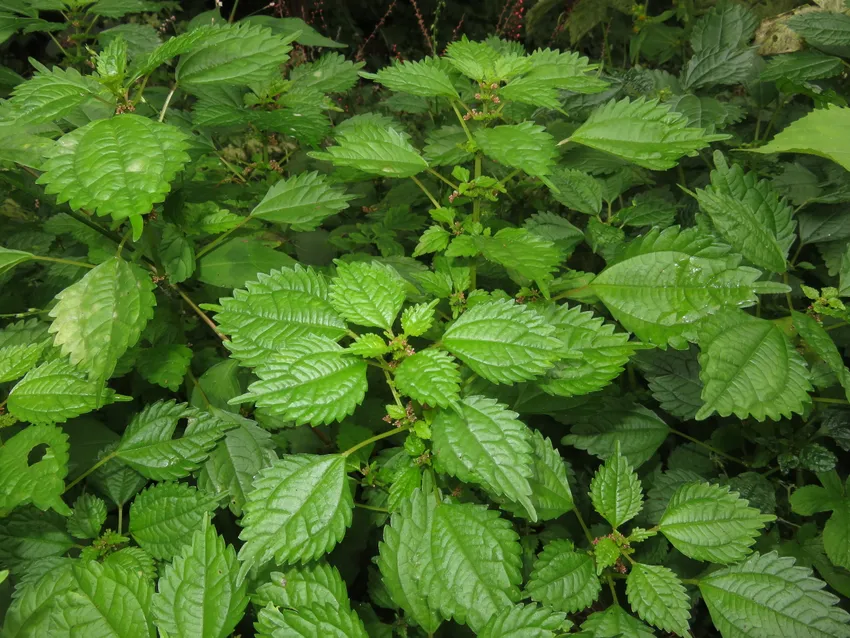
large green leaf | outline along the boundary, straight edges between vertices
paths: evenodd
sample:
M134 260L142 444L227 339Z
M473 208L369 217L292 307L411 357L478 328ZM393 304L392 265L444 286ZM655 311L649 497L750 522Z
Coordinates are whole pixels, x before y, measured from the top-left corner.
M238 565L235 550L218 534L213 526L205 524L203 528L196 531L191 540L165 569L158 583L158 590L152 601L153 616L160 631L172 638L224 638L230 635L241 618L248 603L245 584L237 585Z
M152 317L156 302L153 292L155 286L145 270L116 257L102 263L90 271L81 279L57 295L58 303L49 311L53 321L50 327L56 345L61 347L62 353L69 356L71 363L88 374L91 379L102 383L111 376L117 363L126 350L137 343L146 324Z
M395 370L395 381L397 388L402 394L422 403L434 407L447 407L456 402L459 394L461 376L456 362L449 354L437 349L425 349L403 360Z
M317 604L311 607L298 610L280 609L270 605L260 611L255 626L255 638L285 638L291 636L320 636L324 638L369 638L362 621L352 609Z
M813 51L799 51L776 56L769 60L766 67L759 77L761 81L775 81L790 80L796 82L802 82L831 77L840 74L843 65L840 58Z
M294 231L307 231L315 229L322 221L348 207L348 201L355 197L333 185L328 178L316 172L308 172L284 179L272 186L261 202L251 211L251 216L273 222L290 225Z
M45 572L37 577L32 569L26 580L22 579L16 592L16 597L11 603L5 616L2 634L3 638L24 638L28 636L50 636L55 629L51 614L62 594L70 589L74 584L73 561L67 558L55 558L39 560L39 564L47 568Z
M823 590L825 583L813 577L810 569L796 566L793 558L779 557L775 551L764 555L756 553L741 563L716 571L699 580L699 588L708 608L715 626L724 638L768 638L797 635L815 638L832 638L850 635L850 615L835 605L840 601L837 597Z
M707 134L704 129L687 127L687 118L655 100L638 99L634 101L626 98L619 101L613 100L595 110L585 122L568 138L560 143L574 142L621 157L640 166L655 170L664 170L674 167L681 156L694 154L714 141L726 139L727 135Z
M551 609L533 604L512 606L491 617L490 621L476 634L480 638L555 638L562 635L572 623L566 619L565 614L557 612Z
M597 512L610 523L612 527L616 528L635 517L642 507L642 493L641 482L626 458L620 454L619 444L614 452L596 472L590 484L590 494L592 503Z
M254 489L248 494L241 523L243 530L239 537L244 543L239 551L239 559L242 563L240 581L252 567L258 567L273 559L278 564L306 563L319 557L329 551L341 540L352 520L353 498L345 470L345 457L341 455L304 455L286 455L261 472L254 483Z
M204 25L171 38L151 51L137 62L137 66L133 76L133 80L151 73L164 63L203 44L206 40L219 34L219 28L211 25Z
M626 581L626 591L629 603L632 609L642 620L663 630L686 638L689 634L690 601L684 586L674 572L664 566L634 563Z
M352 167L364 172L381 176L401 178L413 176L425 170L428 166L426 162L407 140L406 136L390 127L381 127L374 123L362 122L337 135L338 146L329 147L326 152L310 152L313 158L329 161L339 167Z
M277 250L258 238L245 238L239 237L226 241L204 255L197 262L197 279L210 285L227 288L239 288L259 277L263 273L294 266L297 262L284 252Z
M462 399L459 411L452 408L441 409L434 418L432 426L433 434L433 450L439 468L465 482L480 484L494 496L503 496L522 505L533 522L537 516L530 498L532 490L528 480L532 474L532 449L529 428L517 419L518 415L493 399L480 396L469 396Z
M602 207L602 183L591 175L575 169L558 169L547 178L557 189L550 189L553 198L568 208L589 215L598 215Z
M75 68L62 69L58 67L51 69L38 65L38 70L31 79L16 86L8 104L11 109L9 116L19 125L26 126L52 122L71 113L83 103L97 95L101 87L94 78L82 76Z
M555 540L547 544L537 558L525 589L527 594L534 600L545 604L559 611L573 614L590 606L599 595L601 588L593 560L588 553L576 551L572 543L565 540Z
M495 383L511 384L517 381L530 380L546 372L561 356L562 343L556 338L554 327L545 322L544 318L533 308L508 301L500 300L481 303L469 309L447 329L442 339L446 348L482 377Z
M544 177L549 174L554 166L557 151L554 139L544 128L529 121L514 125L503 125L492 128L481 128L474 133L475 141L483 153L497 162L506 166L520 169L532 176Z
M0 562L14 574L19 575L31 570L35 562L41 559L53 559L63 555L75 545L75 540L66 532L66 518L52 511L42 512L32 507L23 507L15 510L0 520Z
M0 515L5 515L18 506L30 503L43 510L50 508L63 515L70 515L70 510L61 497L65 487L64 480L68 471L69 449L68 436L59 428L52 425L30 425L5 441L0 450ZM37 461L30 463L29 455L42 446L46 447L43 454Z
M385 67L374 74L370 73L361 73L362 76L374 80L393 91L424 97L443 97L451 99L459 99L459 94L453 85L451 77L441 66L438 60L431 58L426 58L421 61L405 61Z
M367 388L366 373L367 363L359 358L347 354L343 348L326 337L312 336L289 341L284 351L268 355L263 363L257 366L254 371L260 379L250 384L246 393L228 401L233 405L251 401L271 414L279 415L298 424L322 425L341 420L352 413L358 404L362 402Z
M133 114L122 114L109 119L96 120L61 137L51 149L43 166L44 172L36 182L45 185L45 193L56 195L59 203L69 202L71 208L95 211L99 215L110 215L116 220L148 214L154 205L163 201L170 189L170 183L189 160L187 135L175 127Z
M245 365L257 365L265 361L267 356L276 352L290 339L309 335L324 336L336 340L344 335L346 330L345 324L329 302L328 282L325 278L311 269L297 266L257 275L257 281L249 281L243 289L233 290L233 297L220 299L221 309L215 317L222 331L231 336L231 342L227 344L233 355Z
M670 500L658 526L660 530L676 548L688 557L720 564L734 563L745 557L760 531L766 523L776 519L771 515L763 515L756 509L748 506L748 501L739 497L738 492L730 492L728 486L723 487L706 483L688 483L679 487Z
M704 385L702 396L704 404L696 414L696 420L705 419L715 412L724 417L733 414L742 419L752 415L756 420L790 418L792 413L801 414L810 400L808 393L812 389L805 360L795 349L778 325L773 322L740 312L730 311L706 319L701 325L699 331L701 378Z
M182 478L198 468L228 429L235 427L235 423L223 420L182 403L171 400L152 403L135 415L127 427L115 452L117 458L143 475L154 480L165 480ZM172 438L178 426L185 419L186 424L179 438Z
M534 281L542 292L548 297L550 284L554 277L554 273L560 266L565 256L556 244L524 228L503 228L491 236L479 236L474 238L475 244L487 260L497 263L523 278Z
M792 16L787 22L787 26L797 34L805 39L808 44L817 47L842 47L850 45L850 17L836 10L823 8L825 9L806 12L801 12Z
M184 545L192 542L192 533L203 528L205 517L218 507L218 498L206 495L190 485L172 482L161 482L153 485L142 492L135 498L130 507L130 520L129 531L138 544L156 559L169 560L181 551Z
M347 91L358 82L358 71L366 63L347 60L342 54L329 52L323 55L315 61L298 64L289 72L289 79L296 89L311 89L326 93L337 93Z
M376 262L338 262L337 273L331 283L330 292L330 301L339 314L350 322L363 326L375 326L390 331L405 299L405 293L403 280L392 267Z

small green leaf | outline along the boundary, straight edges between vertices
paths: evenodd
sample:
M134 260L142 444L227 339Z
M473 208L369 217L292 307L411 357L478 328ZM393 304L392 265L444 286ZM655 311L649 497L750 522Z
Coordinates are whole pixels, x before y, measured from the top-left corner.
M94 539L98 537L107 517L106 505L103 500L90 494L83 494L75 501L72 514L67 523L68 532L76 538L87 539Z
M630 615L617 605L613 605L604 611L592 613L581 626L582 632L590 632L590 638L655 638L654 632L646 625Z
M619 445L616 445L614 452L596 472L590 484L590 494L593 505L597 512L610 523L612 527L617 528L638 514L642 506L642 490L640 481L626 458L621 455Z
M330 147L324 152L311 151L310 156L322 160L326 160L339 167L352 167L364 172L381 176L400 178L413 176L425 170L428 166L426 162L408 141L406 136L391 128L363 122L337 135L338 145Z
M602 207L602 187L600 181L588 174L574 169L558 169L550 175L549 179L554 186L551 190L552 197L568 208L589 215L598 215Z
M438 252L446 249L451 238L451 234L439 225L433 225L424 231L419 240L413 253L413 257L417 257L426 254Z
M550 174L554 165L557 152L554 138L542 127L527 121L514 125L503 125L492 128L481 128L475 132L474 138L483 153L500 164L513 168L517 168L532 176L544 177Z
M188 370L193 354L191 349L181 344L163 344L154 347L141 350L136 361L136 367L140 375L150 383L169 389L174 392L179 389Z
M272 572L269 580L259 585L252 597L252 601L255 606L264 607L270 603L277 607L297 609L310 607L315 604L342 607L349 607L347 587L339 572L335 567L324 562L317 562L301 567L294 567L281 572Z
M534 600L566 613L574 613L589 607L598 597L602 587L596 575L593 559L587 553L575 551L573 544L568 541L556 540L547 544L536 560L526 588L526 593Z
M327 218L349 207L347 202L355 197L333 185L327 177L315 172L308 172L284 179L272 186L261 202L253 210L249 216L282 224L288 224L296 231L305 231L314 230Z
M456 361L445 352L435 349L426 349L404 359L395 371L395 382L399 391L417 401L432 407L447 407L458 400L461 378Z
M379 357L390 352L389 346L382 337L374 333L365 333L348 346L347 350L352 353L365 358L370 358Z
M406 308L402 315L401 324L405 335L416 337L423 335L430 329L433 323L435 310L438 301L434 300L426 304L417 304Z
M663 566L634 563L626 581L626 591L629 603L633 611L644 621L664 631L669 631L685 638L689 634L690 602L684 586L675 574L669 569Z
M255 638L278 638L282 636L320 636L330 638L369 638L364 626L357 614L352 609L317 604L310 607L298 610L280 609L270 605L260 611L255 626Z
M349 263L339 262L337 266L337 276L331 281L330 294L330 301L339 314L347 320L358 325L378 327L388 331L392 329L393 324L405 300L404 284L394 269L378 262L353 262Z
M443 70L439 59L431 58L425 58L420 61L405 61L385 67L374 74L368 73L360 73L365 77L372 79L393 91L424 97L442 97L450 99L459 99L459 95L454 87L450 76Z
M30 503L43 510L51 508L62 515L70 515L70 510L61 497L65 487L64 480L68 472L69 450L68 436L59 428L52 425L30 425L5 441L0 448L0 514L6 515L18 506ZM30 464L29 455L41 447L46 446L41 455Z

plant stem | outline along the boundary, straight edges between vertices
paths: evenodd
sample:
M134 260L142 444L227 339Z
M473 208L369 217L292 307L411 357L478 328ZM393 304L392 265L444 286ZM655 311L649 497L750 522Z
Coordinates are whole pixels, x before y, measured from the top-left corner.
M122 531L123 523L123 505L119 505L118 512L118 516L117 533L120 535Z
M670 427L671 433L675 434L707 449L713 453L721 457L739 464L750 469L751 465L747 462L730 455L685 433Z
M412 429L412 426L405 426L403 427L397 428L374 436L359 443L342 453L342 456L347 457L356 451L366 446L399 433L408 431Z
M445 183L454 190L458 190L458 186L445 177L438 172L434 170L429 167L425 170Z
M233 173L236 178L240 180L243 184L248 182L243 175L229 162L225 158L220 155L218 155L219 160Z
M586 537L592 546L594 540L592 535L584 520L580 513L576 504L574 503L573 507L573 511L578 521L584 532Z
M196 253L195 259L196 261L219 245L234 232L240 228L245 224L252 219L251 215L247 216L235 226L223 233L207 244Z
M509 173L504 179L500 180L500 184L503 186L509 181L522 172L522 170L521 169L517 169Z
M459 110L454 102L451 103L453 109L456 114L459 121L468 139L472 143L474 143L474 139L464 119Z
M790 291L785 293L786 302L789 310L789 313L793 314L794 310L793 302ZM787 287L789 284L789 277L787 272L784 272L782 276L783 278L783 282Z
M238 5L239 5L239 0L234 0L234 3L229 16L228 21L229 23L233 23L234 21Z
M92 269L96 267L95 265L84 262L59 258L48 257L44 256L34 256L34 260L39 261L53 262L63 264L87 268Z
M98 469L118 455L114 452L107 455L101 459L73 481L67 485L62 494L66 493Z
M196 304L175 284L168 284L172 289L176 291L183 300L199 317L203 322L207 324L218 337L223 341L229 341L228 337L219 331L216 325L204 311Z
M399 408L404 409L404 406L396 389L395 384L391 375L387 368L383 368L384 373L386 381L391 391L394 398L395 403Z
M382 513L389 513L389 510L385 508L382 508L360 503L355 502L354 505L359 508L371 511Z
M606 574L606 580L612 595L613 601L616 606L619 606L619 603L617 595L614 581L610 574Z
M841 322L824 328L825 331L829 331L837 329L844 327L848 325L848 323L843 321Z
M848 405L850 402L844 399L828 398L816 397L812 397L813 401L815 402L827 404Z
M168 94L164 104L159 115L158 120L159 122L163 122L164 118L173 96L177 88L177 83L172 88Z
M439 208L441 207L439 203L436 199L424 185L419 179L412 175L410 177L429 199L435 208Z

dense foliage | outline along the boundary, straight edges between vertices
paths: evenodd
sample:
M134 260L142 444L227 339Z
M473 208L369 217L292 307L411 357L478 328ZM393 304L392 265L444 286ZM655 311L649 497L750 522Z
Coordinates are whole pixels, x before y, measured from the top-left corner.
M498 36L477 40L422 25L426 47L441 54L366 67L367 37L348 49L297 17L203 11L187 20L169 17L176 3L129 0L15 0L0 2L0 31L10 64L0 69L0 213L0 603L3 637L346 637L435 636L637 638L666 635L753 638L850 636L850 372L845 364L850 332L850 107L846 106L850 13L836 1L786 10L682 2L650 16L645 6L581 0L566 14L554 2L510 3ZM578 52L535 46L546 20L571 43L599 52L598 64ZM25 67L14 52L35 42L51 44Z

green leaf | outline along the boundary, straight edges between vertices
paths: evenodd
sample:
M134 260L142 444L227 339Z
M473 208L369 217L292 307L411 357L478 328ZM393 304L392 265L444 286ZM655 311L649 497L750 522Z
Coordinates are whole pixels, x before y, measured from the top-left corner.
M461 126L443 126L434 129L429 133L423 152L426 160L431 167L460 165L471 160L473 155L466 149L468 139Z
M184 483L162 482L153 485L140 493L131 504L129 531L138 544L156 559L169 560L181 551L184 545L192 542L192 533L203 528L205 517L218 507L218 499L213 496L205 495L197 489Z
M155 480L168 480L182 478L198 468L227 430L236 427L234 423L225 421L187 405L170 400L157 402L149 405L133 417L123 434L115 455L124 463L148 478ZM186 424L179 438L172 438L178 425L185 419Z
M448 246L451 235L449 232L438 225L432 225L422 233L412 256L416 257L445 250Z
M502 101L515 102L559 111L561 107L558 90L549 85L545 80L525 76L512 79L509 83L499 89L498 96Z
M637 467L648 461L666 439L670 431L666 423L652 411L637 403L600 401L594 403L592 409L582 410L575 417L569 434L562 439L562 443L572 445L604 460L613 454L618 443L620 447L620 452L632 466Z
M290 225L294 231L305 231L314 230L327 218L347 208L349 200L353 199L354 195L346 194L344 190L334 187L328 178L316 172L300 174L277 182L268 192L263 199L251 212L251 216L273 222Z
M480 638L553 638L561 635L571 624L563 614L550 609L533 604L511 606L492 617L476 636Z
M503 496L522 505L532 521L538 520L530 497L532 490L528 480L532 474L532 450L529 428L517 419L518 415L493 399L480 396L470 396L462 399L459 412L454 409L441 409L436 415L432 424L434 454L439 466L442 470L464 482L479 484L495 496Z
M711 47L696 53L688 62L682 72L681 82L684 89L693 90L703 87L722 85L737 85L745 82L754 75L759 58L754 49L738 49L726 47Z
M157 626L162 633L175 638L187 638L222 637L230 635L240 620L248 603L245 584L237 585L238 565L235 552L216 531L212 525L205 523L202 529L196 530L191 540L165 569L158 583L158 590L152 601L152 611Z
M322 636L322 638L369 638L361 620L353 610L327 605L316 605L298 610L278 609L270 605L259 612L258 620L255 624L256 638L284 638L288 636Z
M834 605L840 601L836 596L823 590L825 583L813 577L810 569L796 566L793 558L780 558L775 551L764 555L756 553L740 563L714 572L700 579L699 587L715 626L724 638L749 638L792 635L820 637L847 636L850 615ZM758 625L754 626L753 619L758 619Z
M101 87L94 78L83 76L74 68L62 69L56 66L52 70L39 64L36 72L31 79L16 86L8 103L10 110L9 117L15 120L16 125L28 126L52 122L70 114L81 105L99 93Z
M574 52L547 49L536 49L529 57L531 68L524 77L552 88L588 94L601 92L608 87L608 82L601 78L594 72L600 66L596 64L590 64L588 58Z
M643 623L631 616L617 605L613 605L604 611L592 613L581 626L582 632L589 632L589 638L654 638L655 634Z
M63 354L69 356L71 364L87 372L90 378L101 383L111 376L118 361L128 348L137 343L146 324L152 317L156 301L152 291L155 287L148 274L139 267L117 257L100 264L91 270L81 279L57 295L58 303L49 311L53 321L49 331L54 334L54 343L61 348Z
M715 412L724 417L733 414L742 419L752 416L760 422L767 418L777 420L782 416L789 419L792 413L801 414L810 400L808 393L812 389L805 362L776 323L739 312L726 312L707 318L701 325L699 331L701 378L704 385L702 396L704 404L696 414L697 421L705 419Z
M621 525L636 516L642 507L642 489L640 480L625 457L621 455L619 445L615 445L615 451L596 472L590 484L590 495L594 509L616 529Z
M557 190L551 189L552 197L569 209L590 215L598 215L602 207L602 187L600 182L591 175L575 169L558 169L548 177Z
M0 276L8 272L18 265L34 259L35 257L32 253L0 247Z
M245 286L263 273L267 273L276 269L285 269L296 265L295 260L285 253L274 249L259 239L247 238L234 238L223 243L201 257L197 264L197 279L210 285L227 288L239 288Z
M688 350L651 351L639 354L634 361L646 378L653 397L666 412L685 420L691 420L703 404L701 396L703 386L699 378L699 367L696 348L692 347Z
M441 350L433 349L426 349L404 359L395 370L395 383L400 393L429 406L446 408L458 400L461 376L454 358Z
M103 500L90 494L82 494L74 503L73 512L67 522L67 529L72 536L83 539L94 539L98 537L107 517L106 505Z
M325 94L345 92L353 87L358 80L358 70L364 66L365 62L354 62L337 53L329 52L314 61L297 65L290 71L289 78L295 89L313 89Z
M573 499L567 476L565 463L558 451L554 448L550 440L546 438L536 429L531 429L532 457L532 473L528 480L532 490L530 499L540 521L556 519L574 508ZM527 512L520 508L506 505L502 507L521 516L527 516Z
M850 107L842 107L831 105L824 109L816 109L787 126L766 145L748 151L767 154L793 152L814 155L829 159L850 170L850 148L847 144L844 133L850 123ZM839 14L828 13L829 20L838 19ZM850 17L844 16L849 22Z
M582 312L580 305L571 307L565 305L551 306L546 309L546 321L555 327L555 336L562 341L564 356L538 384L546 393L567 397L588 394L605 387L622 372L626 363L641 344L630 342L628 333L616 333L614 324L605 323L601 317L597 317L591 312Z
M209 85L220 86L236 85L241 86L268 81L279 76L280 66L289 59L290 39L274 35L269 28L244 23L233 25L223 25L213 28L213 32L206 36L181 56L175 72L175 79L181 86L190 88L202 88Z
M483 236L474 237L474 241L483 256L489 261L497 263L524 278L534 281L545 296L549 295L549 285L554 278L553 274L560 266L563 260L563 253L555 244L523 228L503 228L491 237Z
M74 563L68 558L57 558L38 561L42 565L49 566L48 570L40 576L21 580L15 598L11 603L4 618L3 638L23 638L27 636L48 635L51 630L51 613L62 593L66 592L75 583L72 568ZM34 575L32 569L27 576Z
M28 372L11 390L8 400L8 408L10 413L20 420L35 423L58 423L89 412L117 400L129 400L89 378L63 358L58 358L42 364Z
M91 484L114 504L121 507L140 491L147 483L147 479L139 473L116 459L111 459L99 468L91 477ZM97 455L99 461L113 450L118 445L114 443L109 445Z
M847 46L850 42L850 16L830 10L803 12L792 16L786 23L788 27L798 35L806 40L808 44L817 47Z
M850 500L845 498L834 510L832 515L826 523L823 529L823 544L827 556L834 565L850 570Z
M169 39L138 61L133 80L152 73L160 66L173 58L201 45L204 41L219 34L218 27L208 26L201 26Z
M598 597L602 589L595 570L593 559L588 553L575 551L573 544L565 540L556 540L548 543L536 559L525 592L534 600L549 606L556 610L568 613L575 613L589 607Z
M331 340L321 336L311 336L288 342L285 350L267 355L266 360L253 370L260 379L249 385L248 392L229 401L232 406L252 400L257 407L265 408L269 414L279 415L300 425L307 423L318 425L339 421L353 413L356 406L362 402L367 388L365 361L348 355L343 348Z
M68 202L71 208L91 210L102 216L111 215L115 221L149 213L154 205L163 201L170 189L170 183L189 160L187 135L175 127L133 114L122 114L109 119L96 120L61 137L51 149L37 183L45 185L45 193L56 195L58 203Z
M845 390L845 394L850 401L850 370L844 365L842 356L833 340L816 319L798 312L792 312L793 326L808 345L829 367Z
M0 450L0 515L6 515L18 506L31 503L42 510L52 509L63 515L70 515L70 510L61 497L65 487L64 480L68 472L69 450L68 436L59 428L52 425L30 425L5 441ZM34 462L30 463L30 454L33 454Z
M795 238L796 221L792 218L792 210L785 201L780 199L767 180L759 180L754 172L745 174L740 166L736 164L730 168L719 151L714 156L717 169L711 172L711 185L705 189L696 191L696 196L702 210L709 215L716 231L738 252L755 265L776 272L785 272L788 251Z
M45 513L30 507L18 509L0 520L0 560L14 575L28 571L32 566L34 561L44 558L54 558L62 555L75 545L74 539L65 531L65 518L51 511Z
M667 567L637 563L632 566L626 582L626 591L629 603L633 611L644 621L664 631L668 631L684 637L689 635L690 601L684 586L675 574Z
M759 77L761 81L787 81L802 82L832 77L840 73L843 65L840 58L828 55L815 51L798 51L773 57L768 62L766 67Z
M446 58L453 67L468 77L479 82L493 79L496 74L495 65L501 55L484 42L471 42L465 35L460 39L448 44L445 51Z
M347 351L362 357L367 358L379 357L390 352L389 346L383 338L374 333L365 333L348 346Z
M438 300L433 300L428 303L417 304L406 308L402 315L401 323L404 334L408 336L416 337L421 336L430 330L433 324L435 311Z
M406 297L403 282L398 274L392 267L376 262L337 262L337 275L331 281L330 292L330 301L339 314L348 321L363 326L374 326L390 331Z
M434 566L431 561L431 548L430 541L435 510L437 503L430 495L415 488L411 497L403 501L398 510L392 514L390 524L383 527L383 541L379 543L379 553L377 564L384 583L393 601L426 632L435 633L442 620L428 596L431 583L435 577Z
M189 278L195 270L195 253L193 245L174 224L166 224L163 228L158 250L159 256L170 282L179 283Z
M628 244L620 258L597 276L590 286L619 322L643 341L664 346L668 343L684 348L684 339L695 340L697 322L726 308L746 307L755 304L760 286L756 281L762 274L756 269L739 266L740 257L729 254L728 247L719 246L696 228L679 231L679 227L671 227L662 231L655 229Z
M480 376L494 383L512 384L517 381L530 380L546 372L561 356L561 342L555 337L554 330L537 311L530 307L516 304L512 301L496 300L481 303L467 310L444 332L443 345Z
M453 85L451 77L441 68L439 61L433 58L425 58L420 61L410 61L396 62L390 66L384 67L376 73L361 73L362 76L376 81L392 91L424 97L444 97L450 99L459 99L459 94Z
M441 504L434 511L430 544L431 560L436 572L428 597L430 603L438 607L443 616L467 625L475 631L480 631L493 616L520 599L518 586L521 581L521 550L517 536L509 522L499 517L498 513L481 505L469 504Z
M525 220L524 227L533 234L553 243L562 251L564 259L570 255L576 247L585 241L583 232L563 217L553 213L541 212L532 215Z
M249 281L243 290L235 289L232 296L220 300L221 309L215 317L222 331L233 338L228 346L233 356L246 365L253 366L264 362L267 356L280 350L289 340L313 334L334 339L340 339L346 332L345 324L330 304L327 279L311 269L296 265L292 268L286 268L266 274L259 274L256 281Z
M481 128L474 132L475 141L483 153L495 161L505 166L520 169L529 175L543 177L551 174L557 153L554 138L541 126L526 121L515 125L502 125L491 128Z
M190 348L181 344L162 344L155 347L141 350L136 361L136 367L140 375L149 382L171 390L175 393L179 389L188 370L193 354Z
M704 129L687 127L687 120L683 115L670 111L669 107L654 100L624 98L618 102L613 100L595 110L590 116L563 144L569 141L612 154L649 169L664 170L674 167L681 156L694 154L714 141L726 139L727 135L707 134Z
M413 176L425 170L428 166L426 162L408 141L406 136L390 127L382 127L372 123L363 122L337 135L338 146L329 147L324 153L315 151L308 154L313 158L328 161L338 167L352 167L364 172L385 177L403 178Z
M239 552L239 559L242 563L240 581L252 567L258 567L273 559L278 564L306 563L318 558L332 549L342 538L351 523L354 504L345 469L345 457L337 454L320 456L303 454L285 456L260 472L254 483L254 489L248 494L241 523L243 530L239 538L244 542Z
M748 501L739 497L738 492L730 492L728 486L712 485L708 483L688 483L679 487L670 500L658 526L661 531L674 547L690 558L721 564L728 564L740 561L750 552L749 548L755 541L757 536L766 523L776 519L773 515L761 515L759 510L748 506Z
M268 581L258 586L251 599L255 606L264 607L271 603L277 607L296 609L309 608L315 605L329 605L345 608L349 606L347 587L336 567L323 562L317 562L301 567L294 567L282 572L272 572Z
M322 35L302 19L298 18L274 18L270 16L256 16L248 16L242 21L260 24L269 28L277 34L294 38L296 42L304 45L314 47L345 48L346 45L335 41Z

